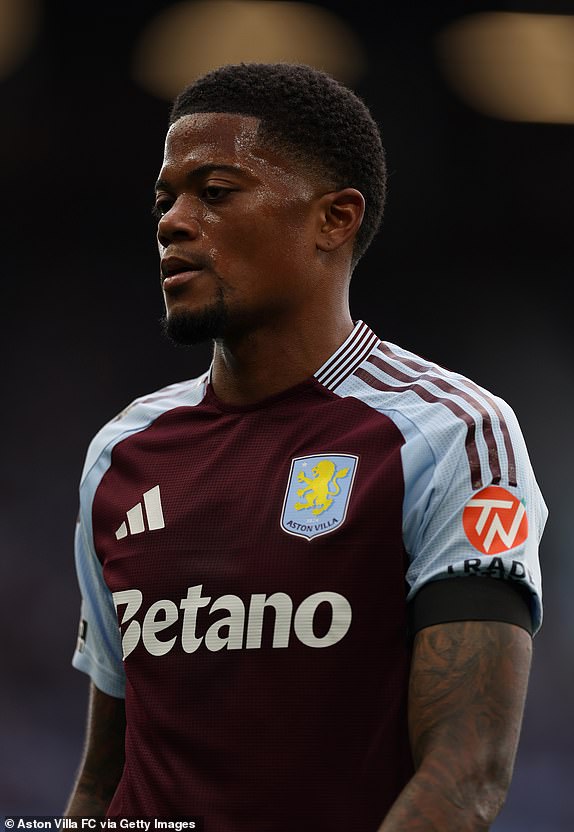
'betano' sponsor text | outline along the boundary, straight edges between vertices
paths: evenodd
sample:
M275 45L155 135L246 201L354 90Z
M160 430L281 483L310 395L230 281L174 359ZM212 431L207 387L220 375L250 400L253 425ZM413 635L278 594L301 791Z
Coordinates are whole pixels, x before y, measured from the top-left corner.
M187 594L177 603L167 598L153 602L142 616L143 594L139 589L130 589L113 592L113 597L122 633L122 648L124 660L141 644L149 654L160 657L170 652L178 641L185 653L192 653L202 647L210 651L247 649L258 649L262 645L264 626L273 628L272 648L287 648L293 634L302 644L312 648L327 648L339 642L348 632L353 617L350 602L341 594L329 591L317 592L308 596L294 609L293 599L286 593L278 592L268 595L261 593L252 594L246 604L238 595L229 594L213 599L202 594L203 584L187 587ZM322 604L330 608L330 622L327 630L317 636L315 626L317 613ZM176 624L181 624L180 633L168 638L162 638L160 633ZM210 617L215 613L216 619L206 623L206 613ZM265 616L265 611L272 608L275 616Z

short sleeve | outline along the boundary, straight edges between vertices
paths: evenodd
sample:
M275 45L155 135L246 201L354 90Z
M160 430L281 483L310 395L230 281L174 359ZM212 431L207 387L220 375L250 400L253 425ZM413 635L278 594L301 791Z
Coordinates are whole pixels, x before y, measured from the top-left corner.
M72 661L75 668L89 675L98 689L112 696L123 698L125 694L125 677L122 659L121 641L116 612L112 596L103 578L102 567L89 542L88 532L80 514L76 527L75 538L75 556L76 572L81 595L80 625L78 639Z
M548 512L533 471L523 436L514 412L504 400L491 397L488 428L471 434L468 421L453 416L443 407L438 420L408 425L402 459L405 472L404 538L409 558L407 577L409 588L408 601L412 602L419 592L433 582L453 580L451 594L446 583L439 593L425 594L434 601L426 604L428 622L435 620L429 610L435 610L436 621L466 618L464 598L472 611L467 617L496 617L505 596L510 604L527 602L531 619L531 631L536 634L542 623L542 590L539 547ZM492 578L518 590L518 595L490 591ZM470 590L470 583L460 588L460 578L482 583Z

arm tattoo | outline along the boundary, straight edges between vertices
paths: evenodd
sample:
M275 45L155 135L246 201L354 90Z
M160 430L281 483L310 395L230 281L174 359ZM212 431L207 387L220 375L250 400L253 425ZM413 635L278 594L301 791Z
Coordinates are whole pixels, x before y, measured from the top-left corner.
M422 630L417 640L410 685L410 710L411 734L416 765L434 740L448 744L453 752L463 752L455 743L471 735L473 741L464 743L475 753L489 736L497 743L503 741L512 746L513 757L520 728L530 662L530 637L516 627L495 622L456 622L446 625L439 625Z
M412 832L476 832L488 829L502 806L509 786L520 732L531 658L531 636L515 625L489 621L464 621L436 625L420 630L415 640L409 692L409 726L416 773L399 797L380 831L408 830Z

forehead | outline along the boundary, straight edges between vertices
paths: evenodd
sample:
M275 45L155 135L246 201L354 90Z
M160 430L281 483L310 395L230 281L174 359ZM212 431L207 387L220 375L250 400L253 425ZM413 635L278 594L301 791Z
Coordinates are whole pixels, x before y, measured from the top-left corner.
M170 128L166 137L164 152L164 167L184 165L190 167L202 164L234 164L252 171L262 168L279 168L284 170L291 166L286 157L264 145L258 137L259 118L234 114L212 113L194 113L180 118Z

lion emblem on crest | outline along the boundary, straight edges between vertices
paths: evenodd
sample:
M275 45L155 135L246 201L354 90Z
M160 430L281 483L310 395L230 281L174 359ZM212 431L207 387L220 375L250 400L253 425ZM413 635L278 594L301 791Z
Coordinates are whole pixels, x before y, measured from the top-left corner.
M311 509L314 515L319 515L328 509L333 504L333 498L341 492L338 480L347 476L350 468L343 468L338 471L334 462L327 459L322 459L311 470L313 476L309 479L302 470L298 473L297 481L306 484L301 488L297 489L297 496L301 498L306 497L306 502L297 502L293 505L296 510ZM332 485L333 491L329 490Z

